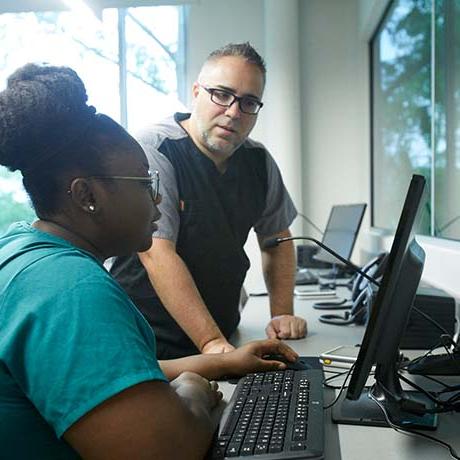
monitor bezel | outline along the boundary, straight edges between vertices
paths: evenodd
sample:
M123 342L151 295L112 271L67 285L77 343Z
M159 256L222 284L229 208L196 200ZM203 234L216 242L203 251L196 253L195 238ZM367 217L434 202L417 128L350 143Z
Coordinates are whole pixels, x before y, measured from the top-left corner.
M382 332L385 328L385 317L391 306L390 302L394 295L404 258L411 236L424 190L426 181L422 175L413 175L408 190L401 214L380 287L374 301L356 362L350 380L346 395L347 399L355 400L359 398L364 388L373 366L376 362L378 347Z

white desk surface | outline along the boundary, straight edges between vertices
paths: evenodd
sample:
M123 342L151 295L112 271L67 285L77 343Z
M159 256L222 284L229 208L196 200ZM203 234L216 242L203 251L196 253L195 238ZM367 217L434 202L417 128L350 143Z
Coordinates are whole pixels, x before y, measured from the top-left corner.
M325 460L365 460L369 459L404 460L414 459L421 460L440 460L453 458L444 447L421 438L401 434L390 428L385 428L345 425L337 425L332 422L329 408L325 414L326 423L325 436ZM311 308L314 301L295 299L295 314L305 318L308 323L308 334L305 339L286 342L302 356L316 356L325 351L341 345L354 345L360 343L365 330L364 326L349 325L341 326L323 324L318 319L322 313L337 313L342 314L343 310L323 312ZM250 297L242 313L242 318L239 328L231 340L234 345L242 344L251 340L265 338L264 329L269 320L268 297ZM453 414L440 414L438 430L426 433L450 443L459 454L460 452L460 413ZM224 395L224 400L228 400L232 393L234 386L226 382L219 382ZM335 396L333 390L325 390L325 404L331 402Z

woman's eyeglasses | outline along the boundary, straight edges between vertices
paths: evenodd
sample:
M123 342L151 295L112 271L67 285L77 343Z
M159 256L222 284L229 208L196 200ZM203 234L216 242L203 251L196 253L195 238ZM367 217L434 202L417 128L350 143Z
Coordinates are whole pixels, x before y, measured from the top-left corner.
M147 184L149 188L151 195L153 201L157 201L159 197L159 172L155 170L153 171L149 171L147 177L125 176L112 176L98 175L85 177L85 179L106 180L128 180L135 181ZM67 192L70 193L70 190Z

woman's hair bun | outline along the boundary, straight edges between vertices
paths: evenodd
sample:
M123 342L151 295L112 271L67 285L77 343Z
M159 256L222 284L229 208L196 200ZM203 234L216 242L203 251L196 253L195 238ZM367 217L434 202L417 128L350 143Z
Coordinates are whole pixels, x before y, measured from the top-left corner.
M39 64L27 64L13 73L8 79L6 91L0 92L0 163L12 170L25 170L38 159L48 152L61 147L78 135L78 130L86 126L94 115L95 109L87 105L87 96L85 86L75 71L67 67L61 67Z

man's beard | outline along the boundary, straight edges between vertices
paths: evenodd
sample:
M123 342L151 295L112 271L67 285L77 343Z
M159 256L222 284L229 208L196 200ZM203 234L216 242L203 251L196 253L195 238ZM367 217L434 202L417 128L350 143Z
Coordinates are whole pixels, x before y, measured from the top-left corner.
M231 153L237 148L231 143L227 143L226 147L222 148L220 140L213 141L211 136L208 131L204 131L202 135L202 140L204 144L210 152L217 154L222 154Z

